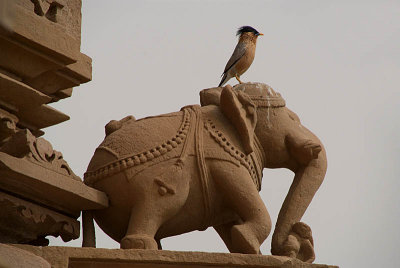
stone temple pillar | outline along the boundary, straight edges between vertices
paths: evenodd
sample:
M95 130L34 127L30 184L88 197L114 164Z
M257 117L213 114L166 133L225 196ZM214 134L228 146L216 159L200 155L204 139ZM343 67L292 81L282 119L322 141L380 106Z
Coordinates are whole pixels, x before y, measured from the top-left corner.
M45 237L49 235L62 237L65 242L80 237L80 225L77 220L82 210L100 209L107 207L107 197L102 193L84 185L79 177L70 168L60 152L56 151L50 143L41 137L45 132L41 129L67 121L69 116L51 107L51 103L70 97L74 87L91 80L91 58L80 52L81 32L81 0L0 0L0 208L0 243L19 243L37 245L47 245L48 241Z

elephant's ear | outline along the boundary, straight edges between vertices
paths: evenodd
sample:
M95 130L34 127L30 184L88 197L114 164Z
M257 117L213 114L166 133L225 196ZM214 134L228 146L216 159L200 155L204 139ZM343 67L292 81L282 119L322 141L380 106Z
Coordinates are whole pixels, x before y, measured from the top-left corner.
M249 96L245 92L240 91L236 94L230 85L226 85L223 89L221 93L220 102L220 107L223 113L233 124L237 130L239 134L243 144L244 148L246 154L250 154L253 150L254 131L257 121L256 106L251 100Z

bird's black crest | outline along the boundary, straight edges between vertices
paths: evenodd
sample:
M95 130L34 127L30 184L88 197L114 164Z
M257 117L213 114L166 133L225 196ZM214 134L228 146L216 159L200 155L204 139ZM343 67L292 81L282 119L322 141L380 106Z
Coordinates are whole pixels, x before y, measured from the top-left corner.
M236 34L238 36L246 32L252 32L256 35L258 36L260 34L257 30L250 26L243 26L239 28Z

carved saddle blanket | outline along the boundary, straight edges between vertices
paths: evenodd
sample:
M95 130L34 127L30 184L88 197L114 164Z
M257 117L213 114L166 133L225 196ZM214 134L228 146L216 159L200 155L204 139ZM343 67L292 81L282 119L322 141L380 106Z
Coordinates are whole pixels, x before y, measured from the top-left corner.
M218 159L246 167L258 190L260 190L262 173L261 154L256 151L248 156L244 154L234 129L224 116L220 113L218 108L214 106L201 107L196 105L184 107L178 112L150 117L125 122L121 128L107 136L97 149L106 151L115 157L115 161L109 162L93 170L88 170L85 174L85 183L89 185L118 172L124 172L128 179L133 178L143 170L153 165L172 159L177 159L177 164L181 165L187 156L197 156L199 170L205 188L207 188L207 175L205 159Z

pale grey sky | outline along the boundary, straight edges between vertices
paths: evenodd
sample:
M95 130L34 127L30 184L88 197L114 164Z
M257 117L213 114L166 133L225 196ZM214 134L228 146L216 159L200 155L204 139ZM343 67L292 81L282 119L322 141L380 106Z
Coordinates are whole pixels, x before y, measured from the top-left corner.
M198 91L218 85L221 73L237 42L234 31L242 25L251 25L264 34L258 41L255 62L242 77L244 81L265 82L285 97L288 107L298 114L304 124L320 138L326 147L328 158L328 172L325 180L302 220L313 229L317 263L335 264L344 267L397 267L400 262L400 194L400 106L400 1L394 1L177 1L126 1L84 0L82 11L82 51L93 58L93 81L76 88L72 97L52 106L72 116L71 120L45 130L47 139L51 141L56 150L61 151L73 170L82 177L94 151L104 137L104 124L113 119L120 119L132 113L136 118L179 110L182 106L199 103ZM265 170L261 195L275 224L277 215L293 177L292 173L286 170ZM162 240L164 249L228 252L214 230L210 229L205 232L196 232ZM115 248L120 246L97 229L97 246ZM53 238L50 244L80 246L80 240L65 244ZM270 237L261 248L264 254L270 254Z

